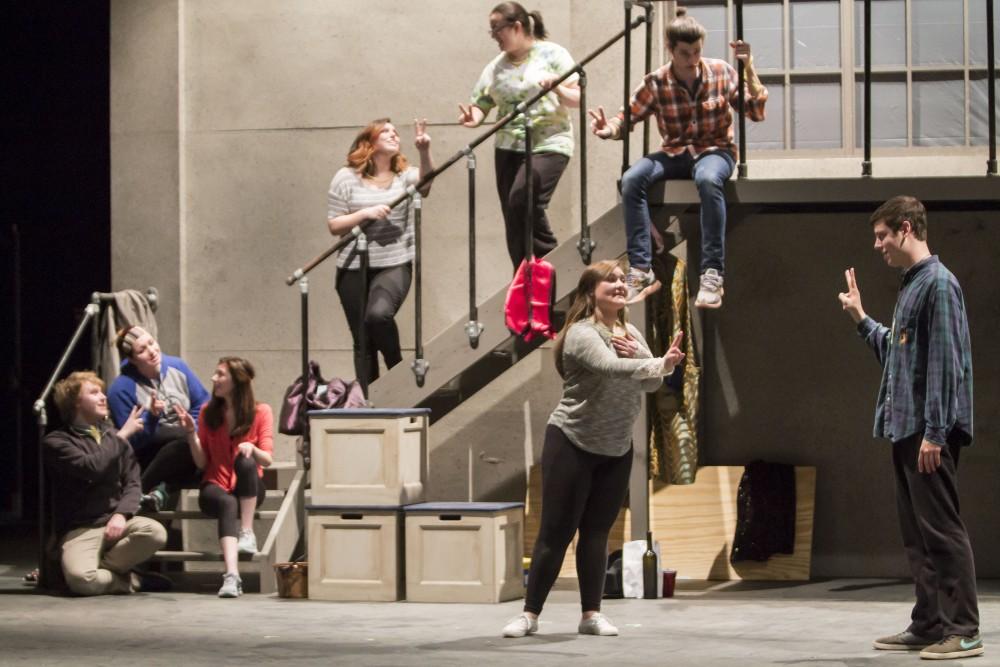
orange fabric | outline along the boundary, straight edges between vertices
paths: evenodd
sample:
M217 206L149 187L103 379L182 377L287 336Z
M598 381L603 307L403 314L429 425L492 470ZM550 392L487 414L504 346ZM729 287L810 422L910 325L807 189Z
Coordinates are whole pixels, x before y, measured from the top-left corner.
M235 487L236 479L233 463L237 454L237 446L242 442L250 442L263 451L273 452L273 414L269 405L258 402L253 423L247 433L237 438L231 438L225 425L211 431L204 420L204 409L199 416L198 436L207 460L201 481L215 484L227 491L232 491ZM263 468L258 464L258 475L263 477Z

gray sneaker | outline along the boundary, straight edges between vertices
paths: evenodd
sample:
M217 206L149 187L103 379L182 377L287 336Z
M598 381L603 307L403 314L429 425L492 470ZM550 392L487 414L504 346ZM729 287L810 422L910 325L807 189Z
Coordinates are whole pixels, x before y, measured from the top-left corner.
M655 275L652 269L642 270L634 267L630 267L626 277L627 294L626 299L628 303L633 303L645 289L653 285L656 281Z
M537 632L538 626L537 618L533 618L524 613L522 613L507 623L502 631L502 636L509 638L517 638L532 634Z
M876 639L873 643L873 648L881 650L921 650L935 643L937 640L933 638L922 637L907 630L897 634Z
M238 598L242 593L242 581L237 573L225 573L223 576L223 583L218 593L218 597L223 598Z
M246 530L240 529L238 537L238 553L245 554L254 554L258 551L256 539L255 535L252 529Z
M578 634L586 634L602 636L618 636L618 629L603 614L597 613L587 619L581 620L578 629Z
M696 299L695 306L699 308L716 309L721 307L724 291L723 287L724 279L716 269L709 268L701 275L698 294Z
M929 646L921 651L919 655L921 659L956 659L981 655L985 652L981 635L977 633L971 637L956 635L951 635L940 641Z

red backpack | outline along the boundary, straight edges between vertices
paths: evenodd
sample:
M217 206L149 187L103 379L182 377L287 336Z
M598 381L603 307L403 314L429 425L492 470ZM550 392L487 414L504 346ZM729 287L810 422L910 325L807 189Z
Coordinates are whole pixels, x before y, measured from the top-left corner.
M522 261L515 274L507 294L505 304L505 317L506 325L513 334L520 336L526 341L531 341L537 334L552 339L557 335L552 323L552 307L555 299L556 275L553 265L546 260L532 257Z

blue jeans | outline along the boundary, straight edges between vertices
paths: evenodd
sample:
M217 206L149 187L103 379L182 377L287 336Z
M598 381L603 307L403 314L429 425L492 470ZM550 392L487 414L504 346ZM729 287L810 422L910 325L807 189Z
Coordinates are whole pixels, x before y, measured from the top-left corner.
M651 223L648 205L648 188L659 181L674 179L693 179L700 195L701 256L700 273L711 267L724 275L724 241L726 222L726 206L724 186L734 170L734 161L731 155L723 150L706 153L696 160L687 152L675 157L659 151L642 158L628 169L622 179L622 196L627 238L627 252L631 266L646 269L651 266L652 257L649 227Z

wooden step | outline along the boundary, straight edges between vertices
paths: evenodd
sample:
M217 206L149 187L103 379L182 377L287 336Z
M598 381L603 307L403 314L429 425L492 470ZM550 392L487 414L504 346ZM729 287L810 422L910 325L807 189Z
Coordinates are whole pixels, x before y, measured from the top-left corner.
M215 520L216 518L207 515L198 510L186 511L181 510L171 511L164 510L156 513L146 513L140 512L141 515L161 521L183 520ZM276 518L278 514L278 510L257 510L254 514L254 519L268 519L272 520Z
M223 557L221 553L215 552L159 550L153 555L151 560L158 561L180 562L187 561L222 561ZM238 554L239 561L258 561L265 557L259 552L254 554Z

